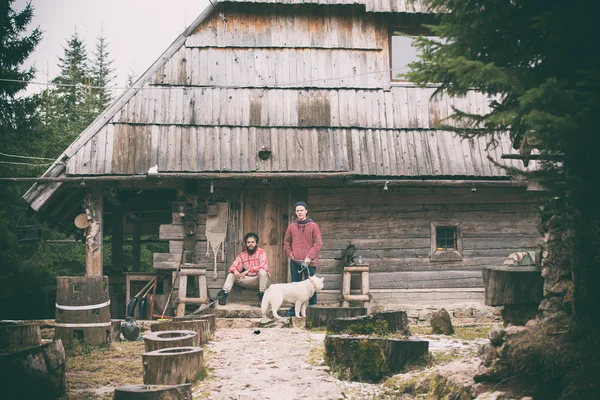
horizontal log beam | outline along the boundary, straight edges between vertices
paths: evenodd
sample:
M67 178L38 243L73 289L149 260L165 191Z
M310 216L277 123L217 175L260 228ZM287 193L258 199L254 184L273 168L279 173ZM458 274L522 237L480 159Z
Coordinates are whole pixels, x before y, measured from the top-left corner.
M450 187L527 187L527 181L497 180L449 180L433 179L429 180L409 179L396 180L392 179L355 179L346 181L346 185L351 186L376 186L401 187L422 186L429 187L433 186Z

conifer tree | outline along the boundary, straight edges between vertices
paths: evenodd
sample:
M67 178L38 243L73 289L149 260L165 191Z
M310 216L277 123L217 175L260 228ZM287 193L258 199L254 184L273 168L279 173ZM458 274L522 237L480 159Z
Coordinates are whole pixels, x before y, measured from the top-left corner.
M69 125L68 130L72 132L82 130L91 120L91 116L93 113L91 90L83 86L89 86L92 82L88 61L87 51L84 44L76 31L67 40L67 47L65 47L63 57L59 57L59 64L60 72L58 76L51 81L57 85L53 91L56 97L55 100L57 109L62 115L62 120Z
M567 4L558 0L535 1L521 0L424 0L432 9L443 10L439 17L439 24L430 28L444 41L422 38L416 41L422 52L421 60L412 64L413 71L408 74L410 80L421 85L435 83L439 90L460 96L474 89L490 96L492 112L483 116L466 114L458 110L454 117L472 120L469 129L453 129L464 136L491 135L508 132L527 165L534 148L541 154L536 157L543 159L540 171L527 174L530 178L540 180L551 192L552 201L545 205L545 211L554 216L553 230L565 233L562 247L554 250L562 253L569 264L575 286L574 293L567 294L572 300L572 310L580 326L587 328L600 325L597 305L600 301L600 179L600 132L597 121L600 110L600 58L597 53L596 41L600 34L600 27L587 2L579 0Z
M92 85L100 87L92 90L93 106L94 111L97 115L109 105L112 100L112 93L109 87L115 78L113 65L113 61L110 57L110 54L108 50L108 43L102 31L96 40L96 48L91 68Z
M13 7L14 0L1 0L0 5L0 78L9 80L22 81L18 82L0 81L0 125L6 128L15 126L16 113L22 112L24 108L30 107L27 101L16 98L18 94L26 88L28 82L33 78L36 70L32 67L23 70L22 64L32 52L43 36L40 29L36 28L28 35L23 35L33 16L33 8L29 2L22 11L16 12Z

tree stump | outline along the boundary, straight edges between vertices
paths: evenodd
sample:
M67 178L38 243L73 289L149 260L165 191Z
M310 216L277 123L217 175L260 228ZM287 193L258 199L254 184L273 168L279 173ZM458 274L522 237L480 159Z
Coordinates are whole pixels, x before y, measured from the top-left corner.
M335 334L345 333L354 334L372 334L384 336L390 333L398 333L409 336L410 334L406 312L402 311L389 311L387 312L379 312L366 316L361 316L349 318L337 318L329 320L327 324L327 329L328 333Z
M306 328L310 329L323 326L327 326L328 321L335 318L346 318L359 316L363 316L367 314L367 309L363 307L347 307L343 308L339 307L311 306L307 307Z
M341 379L347 380L369 382L377 382L383 379L387 374L401 372L410 361L414 361L425 355L428 350L428 342L419 340L375 338L364 336L327 335L325 339L325 359L333 374Z
M325 339L325 360L334 375L344 380L368 382L378 382L385 376L390 373L389 364L386 357L386 338L373 338L365 336L353 336L327 335Z
M510 266L483 268L482 271L485 289L485 304L489 306L532 304L539 304L543 298L543 279L540 271L534 266L518 266L516 267Z
M180 317L175 317L171 320L174 321L179 321L202 320L207 320L209 323L209 327L211 335L212 333L213 335L216 330L216 315L214 314L197 314L191 315L192 314Z
M182 347L197 347L200 345L199 340L199 336L195 331L179 330L177 331L160 331L147 333L143 337L145 344L145 351L149 352L165 348Z
M192 392L191 383L165 386L163 385L132 385L122 386L115 389L113 400L192 400Z
M394 372L402 371L409 362L420 359L428 353L428 348L429 342L424 340L404 339L388 338L386 344L386 352L391 371Z
M61 341L57 340L49 343L10 353L0 354L0 392L3 398L40 399L54 399L60 397L65 391L65 352Z
M143 364L143 382L147 385L175 385L193 382L200 375L203 370L203 349L199 347L178 347L158 350L143 354L142 358Z
M184 330L197 332L198 336L200 344L205 344L208 342L211 335L209 325L209 321L204 319L197 320L193 320L181 321L179 320L169 321L151 325L150 328L152 332L167 331L179 331Z
M452 324L451 319L447 311L443 308L432 315L430 319L430 323L432 328L432 332L435 334L451 335L454 334L454 329Z
M27 346L36 346L41 344L41 333L39 325L36 324L26 323L22 321L0 321L0 348Z
M382 320L386 321L390 333L399 333L406 336L410 336L409 322L406 311L382 311L380 312L373 313L370 317L374 322Z

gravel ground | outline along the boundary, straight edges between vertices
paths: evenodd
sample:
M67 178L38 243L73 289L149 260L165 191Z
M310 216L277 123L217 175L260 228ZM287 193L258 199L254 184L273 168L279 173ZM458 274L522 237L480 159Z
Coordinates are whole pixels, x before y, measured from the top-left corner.
M260 334L254 334L255 329L239 328L217 330L214 341L209 344L205 362L210 371L208 379L195 386L194 398L223 399L358 399L376 398L381 392L381 385L355 382L340 381L332 376L322 361L325 332L312 332L296 328L260 328ZM479 345L485 343L486 339L464 340L436 335L429 335L424 338L430 341L430 351L434 353L452 352L472 359ZM471 370L465 364L465 373L472 374ZM453 373L459 372L454 365Z

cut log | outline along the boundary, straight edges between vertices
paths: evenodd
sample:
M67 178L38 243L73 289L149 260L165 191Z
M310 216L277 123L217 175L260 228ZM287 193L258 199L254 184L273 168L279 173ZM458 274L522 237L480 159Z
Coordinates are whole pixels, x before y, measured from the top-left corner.
M200 344L204 344L208 342L211 335L209 327L209 321L202 319L196 320L190 320L186 321L174 320L151 325L150 328L152 332L167 331L179 331L183 330L192 331L198 334L198 339Z
M325 358L327 365L331 368L331 372L339 375L341 379L347 380L369 382L378 382L391 373L401 372L409 362L416 360L425 355L428 350L428 342L419 340L375 338L364 336L327 335L325 339Z
M0 354L0 385L3 398L40 399L54 399L60 397L65 391L65 352L61 341L57 340L49 343L10 353Z
M199 347L200 343L198 334L195 331L181 330L175 331L166 331L150 332L144 335L143 337L145 344L145 351L148 352L166 348L181 347Z
M208 321L209 325L210 333L213 334L216 330L216 315L207 313L208 314L192 314L179 317L174 317L171 321L179 321L200 320L204 320Z
M158 350L143 354L142 358L143 364L143 383L149 385L175 385L193 382L200 375L203 370L203 349L199 347L178 347Z
M22 321L0 321L0 348L27 346L36 346L41 344L41 333L39 325L36 324L26 323Z
M543 298L543 279L540 271L534 266L527 266L509 267L504 266L500 267L492 267L482 269L483 278L485 287L485 304L489 306L497 306L510 304L514 305L519 304L539 304Z
M159 385L134 385L122 386L115 389L113 400L192 400L192 392L191 383L169 386Z
M406 312L402 311L387 311L385 312L378 312L367 316L363 316L348 318L337 318L329 320L327 326L328 333L333 334L349 333L350 334L364 334L384 336L390 333L399 333L410 337L409 323Z
M310 329L323 326L327 326L328 321L335 318L346 318L358 316L363 316L367 314L367 309L363 307L347 307L343 308L339 307L311 306L307 308L306 327Z

